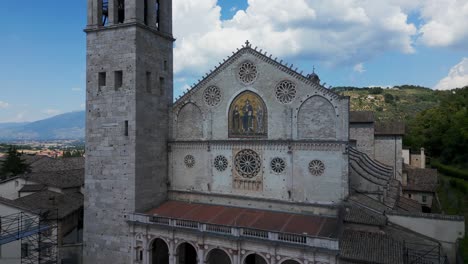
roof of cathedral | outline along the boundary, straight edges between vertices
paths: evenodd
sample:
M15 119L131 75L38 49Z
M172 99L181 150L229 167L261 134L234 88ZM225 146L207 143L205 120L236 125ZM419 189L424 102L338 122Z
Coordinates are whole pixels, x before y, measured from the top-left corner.
M374 123L375 119L375 115L373 111L350 111L349 120L350 123Z
M405 125L403 122L393 121L389 121L385 122L376 122L375 125L375 135L383 135L381 136L390 135L404 135L405 133Z
M436 191L438 184L438 174L436 169L432 169L426 168L427 169L418 168L414 168L406 165L404 169L407 173L407 185L403 186L403 190L410 191L432 192Z
M386 235L379 233L363 232L359 231L345 230L340 244L341 250L340 258L351 263L365 263L388 264L403 264L404 262L403 256L404 250L402 243L398 242Z
M340 224L337 218L328 217L304 214L299 214L269 211L265 210L251 209L218 205L212 205L182 202L178 201L169 201L156 208L149 211L148 214L164 217L198 222L217 225L231 226L277 232L314 236L315 237L336 238L339 236Z
M181 97L177 98L173 105L175 107L185 102L196 91L205 85L226 68L236 61L235 60L245 53L249 53L262 60L274 66L280 70L309 85L313 86L322 92L331 96L336 99L338 98L342 98L342 96L332 91L317 83L316 83L318 75L316 79L313 75L303 75L303 71L298 72L298 68L294 68L294 64L283 63L283 60L278 61L277 57L273 59L271 53L269 57L267 52L261 49L257 51L257 47L252 48L251 42L246 41L245 45L242 45L242 48L233 53L221 62L213 69L208 73L204 75L202 79L197 81L199 82L192 85L190 89L187 89Z
M345 212L345 219L344 217L345 222L359 224L378 226L382 226L386 225L387 221L387 218L382 214L377 213L370 210L366 208L354 205L351 205L346 207Z

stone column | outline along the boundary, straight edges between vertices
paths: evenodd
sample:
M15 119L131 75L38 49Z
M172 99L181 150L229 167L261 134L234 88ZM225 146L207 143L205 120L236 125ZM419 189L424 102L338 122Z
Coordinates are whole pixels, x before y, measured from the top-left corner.
M117 24L117 17L118 13L117 4L117 0L108 0L109 9L108 13L109 12L108 16L109 22L108 20L109 25L112 25Z
M205 263L204 256L204 251L203 247L200 247L200 248L197 254L198 256L198 264L203 264Z

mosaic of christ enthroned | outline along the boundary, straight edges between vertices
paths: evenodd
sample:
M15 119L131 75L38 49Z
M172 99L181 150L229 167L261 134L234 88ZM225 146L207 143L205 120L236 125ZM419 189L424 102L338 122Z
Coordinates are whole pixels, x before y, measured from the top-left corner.
M246 91L237 96L232 103L229 110L229 137L234 138L254 137L258 138L267 136L268 127L267 126L267 110L264 102L258 95L250 91Z

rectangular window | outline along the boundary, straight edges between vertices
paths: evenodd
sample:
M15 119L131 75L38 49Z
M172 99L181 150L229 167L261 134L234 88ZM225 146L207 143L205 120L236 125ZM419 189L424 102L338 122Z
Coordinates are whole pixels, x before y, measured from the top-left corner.
M100 72L99 75L98 81L99 87L103 87L106 86L106 72Z
M124 126L124 135L127 136L129 135L129 125L127 120L126 119Z
M164 71L167 71L168 69L167 60L164 60L163 67Z
M165 93L165 81L163 77L160 77L159 82L159 93L162 97Z
M144 0L144 24L147 25L148 25L148 0Z
M142 261L143 259L143 250L139 250L139 260Z
M26 243L22 243L21 246L21 257L24 258L29 256L29 245Z
M151 93L152 89L152 81L151 72L146 72L146 91L149 93Z
M115 90L117 90L122 87L123 81L123 72L121 71L115 71L114 74Z
M158 30L159 30L160 24L160 0L156 0L156 25L155 25Z
M125 0L118 0L117 5L117 11L118 15L117 22L120 23L124 23L125 17Z
M424 195L422 197L422 202L425 203L427 202L427 197L428 196Z

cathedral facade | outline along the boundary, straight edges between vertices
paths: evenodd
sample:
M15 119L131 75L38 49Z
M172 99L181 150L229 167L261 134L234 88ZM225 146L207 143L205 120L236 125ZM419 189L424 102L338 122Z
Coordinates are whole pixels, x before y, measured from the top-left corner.
M312 264L353 263L352 251L343 253L344 237L354 238L346 233L344 224L356 207L349 205L350 194L357 191L391 209L397 208L400 203L398 179L394 164L383 164L358 149L363 140L350 140L350 119L349 98L338 95L322 86L317 74L304 75L295 68L260 50L248 42L212 70L190 90L173 103L173 65L172 6L171 0L88 0L87 53L87 147L85 196L84 263L127 263L164 264L168 263L267 264ZM380 213L372 212L381 224Z

